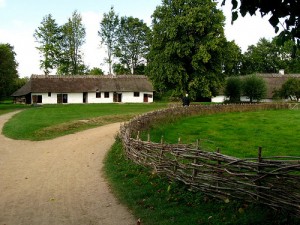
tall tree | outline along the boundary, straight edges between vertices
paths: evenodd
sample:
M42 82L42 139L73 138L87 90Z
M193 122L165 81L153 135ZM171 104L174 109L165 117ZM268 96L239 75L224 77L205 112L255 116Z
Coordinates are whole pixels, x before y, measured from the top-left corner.
M135 69L140 65L146 63L146 56L149 50L149 44L148 39L151 31L147 24L137 18L129 17L121 17L120 22L119 28L117 34L118 38L117 43L115 50L115 56L119 59L120 63L126 66L131 72L131 74L135 74Z
M225 18L222 12L217 8L215 3L210 0L172 0L163 0L162 5L157 7L153 15L153 29L148 67L148 71L157 91L162 92L168 90L175 90L178 95L189 92L191 98L200 97L209 97L213 96L224 80L223 68L224 56L224 49L226 41L224 34L224 22Z
M80 14L76 11L74 11L71 18L69 18L67 23L62 26L62 33L63 39L61 43L61 51L62 53L59 64L58 73L68 75L68 74L73 75L82 74L84 70L82 69L86 66L83 65L81 48L85 41L86 31L85 33L85 28L82 23L82 18Z
M242 53L240 47L233 41L229 41L225 43L223 51L225 52L223 54L227 56L223 58L224 62L223 63L223 73L228 76L233 76L240 75L241 71L242 59Z
M16 54L13 47L9 44L1 44L0 42L0 100L5 97L10 96L12 93L15 81L18 77L17 67L18 65L15 58Z
M59 50L59 42L61 38L61 34L60 29L55 20L56 19L53 19L51 14L50 14L46 16L42 19L41 26L36 29L34 34L35 40L39 43L39 47L36 47L39 51L42 56L42 58L40 61L40 68L43 69L45 74L48 75L51 71L57 67L60 48Z
M263 73L278 73L279 69L284 69L288 73L300 73L300 57L297 53L292 57L293 51L294 42L290 40L286 41L283 45L277 45L279 37L275 37L272 41L268 41L268 40L264 38L260 39L258 43L254 45L249 46L247 51L244 53L241 71L242 74Z
M107 48L107 58L105 59L109 66L109 74L112 74L112 59L117 40L117 35L116 35L118 28L119 23L119 19L115 12L113 7L112 6L108 14L104 13L102 21L100 23L100 31L98 31L98 35L100 36L102 45L105 44Z
M248 50L244 53L244 57L242 69L244 74L251 74L256 72L263 73L276 73L280 70L278 69L285 68L283 67L285 66L281 65L283 61L281 60L279 56L280 52L279 51L279 47L275 44L271 42L264 38L263 38L259 40L259 41L256 45L252 45L248 47Z

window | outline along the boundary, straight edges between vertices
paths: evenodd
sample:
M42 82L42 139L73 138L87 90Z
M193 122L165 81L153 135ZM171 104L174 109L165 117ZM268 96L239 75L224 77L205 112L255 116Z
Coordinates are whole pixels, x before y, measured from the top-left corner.
M105 98L109 98L109 92L104 92L104 96Z
M64 94L62 95L63 101L63 103L68 103L68 94Z
M42 95L33 95L32 98L33 104L40 103L42 103Z
M96 98L101 98L101 92L96 92Z
M140 95L140 93L138 92L134 92L134 97L139 97Z
M37 98L37 103L42 103L42 95L38 95Z
M48 97L51 97L51 92L48 92Z
M152 98L153 96L154 95L148 94L148 98Z

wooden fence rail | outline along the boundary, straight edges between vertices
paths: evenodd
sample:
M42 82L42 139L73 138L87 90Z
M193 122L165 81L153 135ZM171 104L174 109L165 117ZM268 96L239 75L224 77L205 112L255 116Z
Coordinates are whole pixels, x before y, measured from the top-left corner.
M170 121L183 116L199 114L207 114L229 112L239 112L270 109L285 109L289 108L289 104L252 104L250 105L221 105L181 107L167 109L151 112L135 118L129 122L121 126L120 131L120 135L128 158L139 164L153 168L158 173L162 173L171 179L175 179L184 183L190 187L194 191L200 190L208 195L224 199L236 198L251 202L259 202L274 208L287 210L300 218L300 157L279 156L275 157L263 157L261 148L258 149L258 158L245 158L241 159L221 154L218 149L216 152L208 152L202 149L197 142L197 145L187 144L170 144L150 142L150 137L147 142L140 140L139 131L148 130L151 126L151 124L162 121Z

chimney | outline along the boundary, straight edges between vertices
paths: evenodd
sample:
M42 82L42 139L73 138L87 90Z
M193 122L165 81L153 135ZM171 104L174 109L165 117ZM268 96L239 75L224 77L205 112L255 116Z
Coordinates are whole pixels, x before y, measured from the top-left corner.
M284 75L285 73L284 69L280 69L279 72L280 75Z

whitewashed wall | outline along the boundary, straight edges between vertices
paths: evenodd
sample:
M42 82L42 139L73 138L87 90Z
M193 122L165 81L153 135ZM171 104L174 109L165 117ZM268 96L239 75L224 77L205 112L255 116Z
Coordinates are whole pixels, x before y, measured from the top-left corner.
M211 100L211 102L216 103L222 103L226 100L227 100L229 99L225 96L215 96L217 97L213 97Z
M153 102L153 93L151 92L140 92L140 93L139 97L134 97L134 93L132 92L123 92L122 95L122 102L127 103L143 103L144 101L144 94L152 95L152 98L148 96L148 102L151 103ZM101 92L101 98L96 98L96 94L95 92L91 92L87 94L87 102L85 103L113 103L113 97L114 93L112 92L109 93L109 98L105 98L104 92ZM57 104L57 95L62 93L52 93L51 92L51 96L48 96L48 93L34 93L31 95L41 95L42 97L42 104ZM83 103L83 93L63 93L64 94L68 94L68 103L66 104L74 104Z
M144 101L144 94L151 95L152 95L152 98L148 97L148 102L151 103L153 102L153 93L151 92L140 92L139 96L137 97L134 96L134 92L123 92L122 95L122 102L127 103L143 103Z

